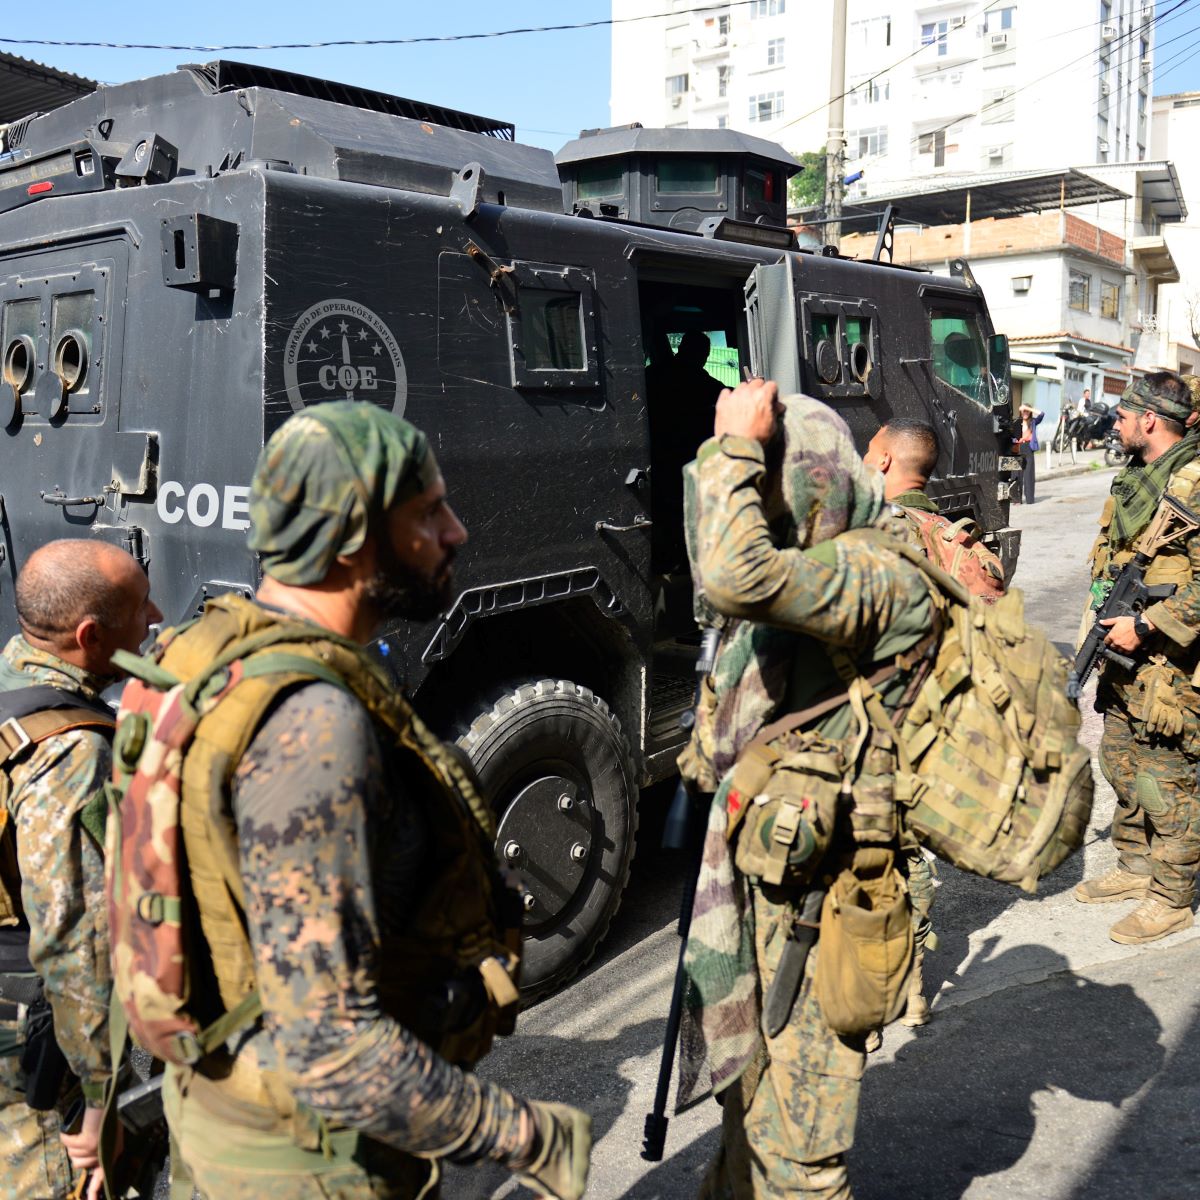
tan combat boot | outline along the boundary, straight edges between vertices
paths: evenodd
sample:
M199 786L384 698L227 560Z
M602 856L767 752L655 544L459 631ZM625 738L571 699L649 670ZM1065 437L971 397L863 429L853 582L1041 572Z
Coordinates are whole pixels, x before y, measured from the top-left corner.
M905 1013L899 1022L906 1027L918 1027L929 1023L931 1016L930 1007L923 993L923 966L924 950L915 954L909 985Z
M1138 944L1156 941L1173 933L1187 929L1195 923L1191 909L1171 907L1157 896L1148 895L1136 909L1114 925L1110 930L1110 937L1113 941L1124 944Z
M1074 898L1081 903L1106 903L1132 899L1142 899L1147 894L1151 877L1147 875L1134 874L1118 866L1104 875L1077 884L1073 892Z

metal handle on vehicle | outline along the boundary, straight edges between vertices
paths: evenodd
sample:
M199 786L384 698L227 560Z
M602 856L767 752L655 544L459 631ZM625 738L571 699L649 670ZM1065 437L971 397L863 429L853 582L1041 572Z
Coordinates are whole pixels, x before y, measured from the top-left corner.
M97 507L105 505L107 496L116 490L113 484L105 485L98 496L67 497L57 486L53 493L40 492L40 498L47 504L56 506L69 507L89 504Z
M627 532L652 527L652 521L648 518L638 515L631 524L622 525L614 523L608 520L602 520L595 523L596 532Z

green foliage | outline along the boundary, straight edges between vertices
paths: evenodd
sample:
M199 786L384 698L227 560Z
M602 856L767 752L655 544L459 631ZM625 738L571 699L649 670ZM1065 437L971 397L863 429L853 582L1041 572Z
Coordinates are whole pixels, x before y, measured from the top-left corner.
M823 151L808 151L794 156L803 169L788 182L788 208L792 210L823 204L825 192L825 155Z

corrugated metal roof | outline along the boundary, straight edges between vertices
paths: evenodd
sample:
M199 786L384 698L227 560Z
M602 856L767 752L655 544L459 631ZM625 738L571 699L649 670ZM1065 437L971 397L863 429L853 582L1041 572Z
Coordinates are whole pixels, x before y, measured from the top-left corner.
M34 113L49 111L96 89L97 85L95 81L64 72L52 67L6 53L0 53L0 124L9 123Z

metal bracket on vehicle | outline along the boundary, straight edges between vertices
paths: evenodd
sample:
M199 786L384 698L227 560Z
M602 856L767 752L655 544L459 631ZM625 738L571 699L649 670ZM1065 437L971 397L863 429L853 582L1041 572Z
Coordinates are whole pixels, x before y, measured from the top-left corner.
M889 263L894 261L893 250L895 223L900 211L897 206L890 204L885 209L883 218L872 257L877 262L883 262L885 252Z
M652 527L653 521L640 514L634 518L632 523L623 525L614 523L608 520L602 520L595 523L596 532L605 532L622 533Z
M449 192L449 201L460 209L464 221L470 221L477 214L486 173L480 163L473 161L464 165L457 174Z
M587 595L606 616L622 618L628 614L626 609L594 566L571 571L482 587L463 592L441 622L421 657L422 662L428 664L446 659L461 641L470 623L476 619Z
M101 507L106 503L107 496L117 491L116 487L111 483L104 486L97 495L91 496L68 497L57 484L52 492L48 493L44 491L40 491L40 498L49 505L65 508L86 505Z

